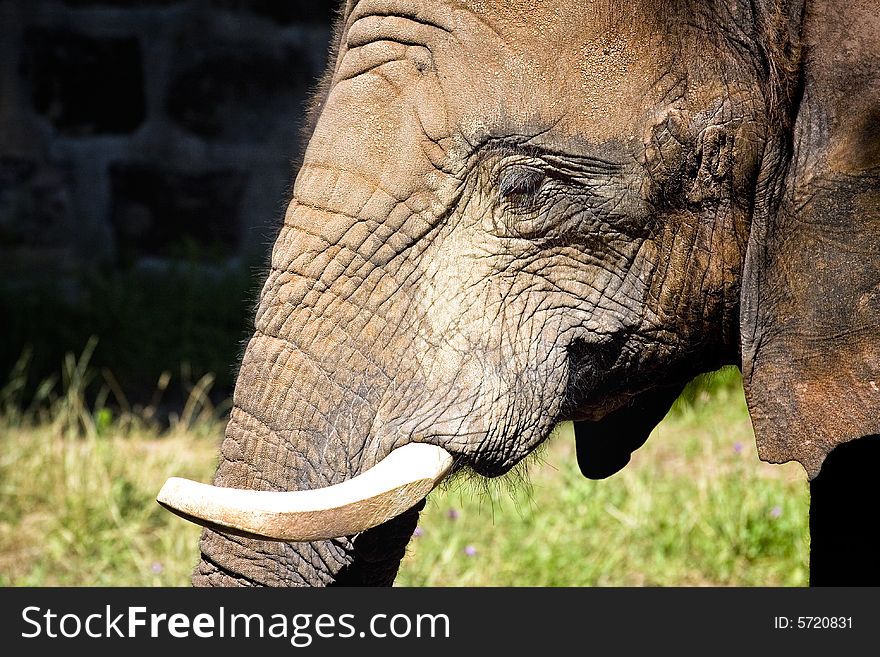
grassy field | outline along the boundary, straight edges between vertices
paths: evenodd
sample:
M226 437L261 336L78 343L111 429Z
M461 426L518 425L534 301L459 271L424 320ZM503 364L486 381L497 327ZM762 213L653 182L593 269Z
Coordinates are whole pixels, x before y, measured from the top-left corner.
M400 586L764 586L806 586L808 491L802 469L795 464L775 466L759 463L737 376L728 372L719 383L692 389L688 399L680 401L625 470L604 481L585 480L577 469L570 426L562 426L539 453L513 474L493 482L459 479L432 493L397 580ZM185 586L197 558L198 528L160 509L153 498L168 475L210 480L222 431L222 411L208 402L209 377L195 384L188 406L161 431L153 420L151 407L113 413L101 400L86 406L82 393L91 377L85 357L66 360L60 385L45 384L35 408L21 409L15 372L0 394L0 585Z
M807 585L808 535L808 490L803 470L798 464L770 465L759 462L741 388L735 381L676 406L623 471L603 481L588 481L577 469L571 425L562 425L519 481L477 483L464 481L430 497L397 583L414 586L803 586Z

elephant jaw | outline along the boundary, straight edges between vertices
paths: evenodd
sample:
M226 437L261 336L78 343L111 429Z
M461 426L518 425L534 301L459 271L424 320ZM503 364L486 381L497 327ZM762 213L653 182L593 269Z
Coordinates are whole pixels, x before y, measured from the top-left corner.
M283 492L249 490L219 487L174 477L168 479L157 496L158 503L174 513L197 524L228 533L269 540L286 541L317 541L353 535L378 525L399 515L418 503L446 476L453 464L453 457L444 448L422 443L410 443L395 450L372 468L347 481L321 489Z

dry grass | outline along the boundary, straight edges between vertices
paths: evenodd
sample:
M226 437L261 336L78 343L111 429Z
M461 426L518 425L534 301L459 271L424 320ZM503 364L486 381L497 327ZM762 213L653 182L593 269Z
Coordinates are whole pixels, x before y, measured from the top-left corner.
M807 487L799 465L773 466L759 463L740 388L733 379L678 405L624 471L600 483L584 479L577 470L570 427L562 427L527 468L528 475L474 484L460 480L432 494L401 568L399 586L802 585L806 583L807 527ZM60 385L46 383L40 404L23 410L17 396L22 384L15 374L0 394L0 585L185 586L197 559L199 529L160 508L153 499L166 478L175 475L210 481L222 432L222 411L208 402L209 378L196 382L185 411L160 430L150 407L112 412L101 396L87 404L85 390L92 378L86 355L66 361Z
M624 470L604 481L586 481L577 468L571 426L562 426L529 470L530 486L510 491L503 483L488 487L463 482L431 497L420 521L419 537L412 541L397 582L402 585L432 586L801 586L807 583L808 533L808 491L804 471L798 464L772 465L758 461L752 430L736 375L690 402L678 404Z

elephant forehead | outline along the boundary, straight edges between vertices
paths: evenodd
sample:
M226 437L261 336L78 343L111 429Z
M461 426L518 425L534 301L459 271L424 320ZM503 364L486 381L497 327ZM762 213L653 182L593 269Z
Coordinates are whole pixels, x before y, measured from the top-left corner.
M346 22L350 31L362 37L372 17L375 38L385 37L396 16L405 18L397 25L410 39L427 44L440 88L435 92L443 97L445 118L468 138L496 130L546 131L549 126L562 133L575 134L598 143L639 132L637 126L651 108L668 99L670 89L663 82L673 65L670 24L656 3L573 2L569 0L550 0L541 2L458 0L403 2L384 0L361 0ZM412 100L424 105L425 93Z
M405 7L423 16L436 16L440 24L466 39L468 31L476 35L475 23L513 45L517 43L528 49L529 44L552 43L556 48L593 39L609 32L615 32L622 26L632 26L647 34L668 28L668 19L675 11L676 3L663 0L638 0L623 2L611 0L499 0L409 0L403 2L392 0L362 0L357 9L369 11L371 5L382 6L391 12L396 7Z
M451 84L444 86L444 94L448 101L450 117L472 138L479 136L479 132L510 129L535 134L550 132L562 135L575 135L595 143L639 135L647 116L661 104L668 104L671 89L661 83L663 74L657 57L646 58L641 38L632 31L601 34L591 41L570 41L563 47L533 47L519 51L483 50L474 56L468 70L460 71L460 77L450 76ZM468 80L472 86L468 94L464 80Z

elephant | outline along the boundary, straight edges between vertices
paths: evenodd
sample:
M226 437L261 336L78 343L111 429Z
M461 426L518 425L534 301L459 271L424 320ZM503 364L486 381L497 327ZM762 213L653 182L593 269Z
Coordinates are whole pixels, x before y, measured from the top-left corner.
M869 473L880 429L880 17L873 0L546 0L346 0L339 9L329 64L309 111L310 136L275 243L241 365L213 485L178 482L159 502L205 527L191 583L197 586L392 585L429 489L450 473L501 476L536 449L560 421L574 421L577 462L586 477L602 479L623 468L693 377L729 364L740 367L760 458L771 463L800 462L811 484L811 585L876 582L880 573L863 525L872 497Z

